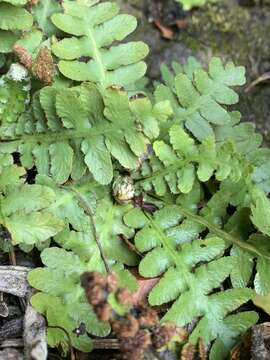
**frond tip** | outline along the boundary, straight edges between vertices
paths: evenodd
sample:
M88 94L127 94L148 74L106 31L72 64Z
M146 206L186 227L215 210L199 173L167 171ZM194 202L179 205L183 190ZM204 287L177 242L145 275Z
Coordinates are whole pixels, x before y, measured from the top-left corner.
M73 80L80 81L89 81L97 83L103 88L115 85L125 86L133 83L143 76L146 71L146 64L142 61L148 53L148 46L142 42L129 42L124 44L112 45L115 41L122 41L128 35L135 30L137 23L136 19L132 16L123 14L119 15L119 8L115 3L107 2L95 5L85 5L67 1L64 4L64 13L57 13L52 16L52 21L55 26L66 33L74 36L66 38L54 44L52 48L55 55L61 59L58 65L60 72L67 77Z

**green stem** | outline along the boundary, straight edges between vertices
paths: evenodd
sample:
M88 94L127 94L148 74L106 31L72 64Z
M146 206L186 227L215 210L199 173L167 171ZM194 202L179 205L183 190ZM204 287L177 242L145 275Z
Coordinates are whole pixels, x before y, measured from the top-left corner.
M63 130L57 132L53 131L43 133L27 134L12 138L2 139L0 142L1 143L18 142L19 145L21 142L25 142L32 143L30 142L48 143L52 143L58 141L81 138L86 138L94 136L105 135L103 134L114 132L118 132L120 128L115 128L115 126L110 124L99 126L92 128L81 130L67 130L61 129Z
M246 242L241 240L230 234L220 229L216 226L211 223L201 216L193 214L193 213L179 206L179 210L181 214L190 219L191 219L197 223L198 223L208 229L219 237L223 239L231 244L233 244L243 249L244 250L254 254L255 256L259 256L264 258L268 260L270 260L270 256L266 255L262 253L252 245Z
M179 270L181 276L185 279L186 283L191 284L192 284L194 276L189 270L187 266L181 261L177 252L174 248L170 243L170 241L158 224L156 223L150 215L145 212L144 213L153 229L155 230L162 244L164 249L168 254L174 262L174 263Z
M160 170L154 172L149 176L136 180L135 179L136 184L140 184L147 181L148 182L154 180L158 177L164 177L169 174L175 173L178 170L184 167L188 161L184 160L180 160L171 165L170 165Z
M110 273L110 269L101 244L97 233L95 225L94 216L90 207L87 202L87 201L83 195L79 192L79 190L73 187L72 186L69 190L73 191L74 192L86 214L89 216L91 223L93 231L93 234L94 238L99 250L101 258L103 262L107 273Z

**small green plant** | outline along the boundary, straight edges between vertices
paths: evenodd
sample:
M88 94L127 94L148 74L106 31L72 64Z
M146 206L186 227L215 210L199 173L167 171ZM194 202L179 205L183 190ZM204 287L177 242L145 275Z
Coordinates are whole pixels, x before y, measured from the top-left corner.
M148 97L137 88L137 82L145 74L146 66L143 60L148 52L147 46L141 42L120 43L136 28L136 20L128 15L118 15L119 8L113 3L90 0L57 2L50 0L32 4L19 1L0 2L0 50L2 54L0 88L0 247L7 252L13 245L28 253L35 247L40 251L43 266L30 272L28 282L38 291L31 300L34 307L46 317L48 325L48 344L52 347L60 346L65 353L70 345L82 351L90 351L92 347L89 335L106 336L110 331L109 324L98 319L87 301L79 282L81 274L88 271L116 272L122 287L135 291L138 285L126 266L137 266L142 277L158 277L159 281L149 293L150 306L165 304L168 310L161 322L173 321L179 327L194 322L195 326L189 335L189 341L195 346L201 338L209 348L210 359L219 360L226 357L242 333L258 321L257 311L248 311L241 306L258 294L265 295L270 292L269 270L270 266L269 230L270 150L262 147L262 136L256 133L253 124L242 122L240 113L229 108L239 102L235 87L245 84L245 69L230 62L224 65L220 59L214 57L206 70L192 57L184 66L174 62L171 67L162 66L162 82L155 84L154 93ZM84 323L86 332L78 337L75 331ZM14 14L22 15L14 22Z

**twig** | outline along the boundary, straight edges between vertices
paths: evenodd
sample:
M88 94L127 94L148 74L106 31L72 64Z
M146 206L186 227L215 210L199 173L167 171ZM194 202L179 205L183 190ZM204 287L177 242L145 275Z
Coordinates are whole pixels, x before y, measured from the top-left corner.
M15 266L17 265L16 256L13 245L11 243L11 248L9 252L9 258L11 265ZM24 312L26 308L26 303L25 299L21 298L19 298L19 300L20 306L22 311Z
M24 347L24 343L22 338L17 338L19 339L8 339L0 342L0 349L7 348L22 348Z
M117 339L92 339L93 344L93 348L97 350L100 349L109 349L116 350L120 348L119 340Z
M253 81L245 88L244 92L247 93L254 87L260 83L265 81L270 80L270 72L267 72L263 74Z
M119 237L122 241L126 243L126 244L129 248L130 250L134 252L141 258L143 257L142 253L139 252L136 247L125 235L121 234L120 233Z

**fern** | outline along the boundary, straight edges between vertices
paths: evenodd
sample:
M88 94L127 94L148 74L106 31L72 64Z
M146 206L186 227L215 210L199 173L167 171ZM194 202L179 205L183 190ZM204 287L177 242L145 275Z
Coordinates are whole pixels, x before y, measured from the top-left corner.
M232 141L225 143L221 146L216 145L214 137L210 137L202 141L202 144L197 146L194 141L185 131L180 125L173 125L169 131L170 139L170 145L161 140L154 142L153 148L157 158L151 159L149 164L153 171L149 178L146 177L142 182L144 187L151 181L157 194L163 196L167 190L167 184L173 193L181 192L186 193L190 192L196 178L203 182L208 181L215 172L216 179L220 181L224 180L229 177L236 181L242 177L240 162L235 156L236 150ZM147 174L143 173L144 177Z
M57 14L55 13L61 12L61 7L58 1L54 0L42 0L44 1L39 1L36 6L34 6L32 13L35 20L38 26L43 32L45 34L48 36L54 35L60 33L57 29L53 24L50 18L52 14Z
M61 230L63 225L62 222L49 213L46 209L54 200L54 194L51 189L37 185L23 185L15 189L11 187L7 187L5 192L1 198L1 216L0 223L8 230L11 235L13 245L23 243L27 245L42 242L50 238Z
M269 226L268 217L264 215L270 212L270 204L268 199L263 192L259 191L256 189L251 198L251 210L247 208L243 208L238 211L226 225L225 229L231 233L246 240L247 244L251 245L258 250L258 254L248 253L239 248L233 247L231 251L231 255L234 259L235 263L231 277L232 283L234 287L245 287L250 282L251 278L254 282L254 288L258 294L265 295L270 292L270 282L267 275L270 269L270 249L268 245L269 241ZM250 235L252 226L252 222L261 233L254 233ZM256 263L256 274L253 280L253 274L255 265ZM241 224L245 223L245 229Z
M202 69L198 63L191 58L187 66L183 69L177 64L175 64L176 76L171 75L168 69L163 69L167 85L162 84L158 85L155 92L155 96L158 101L163 100L170 100L174 109L174 116L177 123L183 123L188 130L200 141L214 135L213 126L229 125L232 120L231 115L223 105L231 105L238 102L238 95L231 87L242 85L245 83L245 69L242 67L236 67L233 63L229 63L224 66L219 58L212 58L209 64L209 73Z
M90 2L89 5L66 1L63 6L64 8L64 14L54 14L51 19L55 26L66 33L73 35L71 38L66 38L54 44L52 48L55 55L61 59L58 65L60 72L67 77L73 80L80 81L91 81L99 84L104 88L114 85L120 85L124 86L133 83L144 75L146 70L146 64L142 61L148 52L148 48L143 42L132 42L110 46L115 41L120 41L136 29L136 19L129 15L118 15L119 9L115 3L107 2L96 4L97 2ZM77 59L82 57L91 58L86 63Z
M25 0L0 1L0 34L1 70L12 64L9 70L0 80L0 247L6 251L17 244L25 253L38 248L44 266L29 272L29 283L39 292L32 297L32 305L48 319L48 345L59 346L67 353L70 344L80 351L90 351L92 346L89 335L106 336L110 331L109 324L98 321L92 309L86 302L79 276L86 271L117 271L123 286L135 291L137 282L125 267L139 265L140 274L145 277L160 277L159 281L150 292L149 301L152 306L166 304L168 310L162 321L172 321L181 326L194 322L189 341L195 345L201 338L210 349L209 359L224 359L240 335L256 322L258 317L254 311L243 311L242 305L253 298L255 292L262 295L269 294L270 249L268 244L270 233L270 203L268 196L270 191L269 150L261 147L262 138L250 123L240 123L241 115L229 108L239 100L234 88L245 83L245 69L230 63L223 65L220 59L212 58L207 72L193 57L184 66L174 62L171 68L162 66L163 84L156 84L153 98L145 96L146 89L138 95L137 81L145 74L146 66L143 61L149 50L143 42L125 42L127 37L136 27L136 20L130 15L119 15L118 5L110 2L91 1L69 1L43 0L30 8ZM33 78L40 54L45 47L50 60L50 87ZM120 204L116 194L123 192L121 177L130 179L131 196L125 197L125 204ZM159 208L152 215L134 207L134 203L144 208ZM186 9L204 2L182 1ZM77 338L76 329L85 324L86 333ZM14 44L17 57L24 66L12 63ZM52 67L57 60L60 73ZM140 257L133 250L133 240Z
M13 163L13 157L8 154L1 154L0 157L0 188L1 192L5 192L8 186L13 186L15 187L21 185L23 181L22 178L25 174L26 173L25 169Z
M111 182L113 177L112 156L118 160L122 166L128 169L135 169L139 164L138 160L146 151L146 146L149 141L146 137L158 136L158 121L153 117L149 118L143 114L136 113L136 99L130 107L127 95L123 92L116 90L108 90L102 95L94 85L85 84L74 88L61 90L51 87L46 87L41 90L39 95L33 99L33 107L23 114L16 124L2 126L0 130L1 136L6 140L5 149L9 141L11 151L18 151L22 156L22 165L29 169L36 164L39 173L52 176L57 183L65 183L71 174L72 179L80 179L88 168L95 178L100 184L107 184ZM155 132L148 130L150 120L151 126L156 128ZM151 103L147 99L145 103L148 108L152 109ZM160 116L164 117L161 105ZM139 127L139 121L142 128L142 132ZM154 115L158 116L157 110Z
M62 249L54 247L44 250L41 255L43 263L48 267L33 270L29 275L28 279L31 285L42 292L34 296L31 301L37 310L46 315L49 324L48 335L48 344L53 347L61 344L65 350L68 346L68 339L65 331L69 334L73 346L82 351L91 351L91 341L87 335L78 337L74 334L74 330L79 327L81 323L85 323L87 332L96 336L106 336L110 330L108 324L99 322L91 309L89 310L83 291L80 285L80 275L86 271L104 271L109 270L117 272L122 284L132 290L136 290L136 282L128 271L124 269L123 263L134 266L137 262L137 258L121 240L120 235L130 237L132 232L122 221L123 215L131 209L131 205L113 205L109 199L103 198L99 200L99 191L104 195L105 188L99 188L96 183L83 182L81 185L59 188L48 178L39 176L38 183L52 187L56 194L56 201L48 207L48 211L56 217L61 219L65 224L63 229L54 238L55 242L62 246ZM60 317L59 312L62 307L63 310Z
M179 237L174 238L166 234L163 229L179 221L179 211L177 215L177 208L171 209L166 207L155 214L154 219L135 210L125 216L125 222L136 228L144 228L135 236L135 243L139 250L147 252L139 266L140 274L146 277L163 276L150 292L149 301L151 305L160 305L168 302L175 301L164 317L162 321L172 321L181 326L188 324L195 318L200 317L201 319L190 336L190 342L195 343L202 337L207 346L215 339L210 355L210 359L216 359L214 354L218 352L224 359L235 342L238 335L257 321L257 316L255 312L245 312L235 315L228 314L252 298L254 292L249 289L230 289L223 292L210 294L230 275L234 263L230 257L221 257L225 249L225 244L220 238L210 237L204 240L196 240L189 244L184 244L180 247ZM199 265L203 262L208 262L208 264ZM145 223L148 227L143 227Z
M72 346L82 351L91 351L91 343L90 339L86 333L79 337L73 331L79 327L81 323L85 324L87 332L96 336L106 336L110 330L109 325L98 321L93 311L86 302L83 291L80 285L80 276L82 272L89 270L89 267L76 255L63 249L56 248L52 248L43 251L41 257L46 268L39 268L34 270L29 274L28 279L31 285L42 292L37 294L32 297L31 302L37 309L47 317L49 327L47 336L49 346L54 347L61 344L66 351L68 350L68 339L66 334L61 328L65 330L71 338Z
M67 352L69 344L82 351L89 352L92 348L91 338L86 333L79 337L75 334L75 330L83 323L87 332L92 335L103 337L109 334L110 330L109 324L98 320L93 310L89 306L85 298L83 290L80 285L80 275L84 272L93 269L93 265L84 259L69 251L62 249L52 247L43 251L41 255L45 268L38 268L30 272L28 279L29 283L37 289L43 291L38 293L31 298L31 302L38 311L46 316L49 326L47 335L48 343L52 348L61 345L64 351ZM121 266L117 265L112 268L117 272L121 285L129 288L134 291L136 288L136 283L133 277ZM71 338L71 344L68 343Z
M74 186L67 186L59 188L48 178L41 176L36 181L41 184L50 187L56 192L56 202L48 209L52 214L65 222L65 226L62 232L58 233L54 240L64 248L72 251L76 254L89 262L88 269L90 269L90 264L92 264L91 270L105 271L104 260L101 256L100 250L101 248L108 266L113 265L117 262L129 265L135 265L137 262L137 256L130 251L123 243L119 237L121 234L130 237L131 231L127 226L124 226L122 219L125 213L130 209L131 205L122 206L112 204L109 197L104 196L109 189L98 186L94 181L90 182L88 178L84 179L81 184Z
M214 58L209 66L211 78L207 74L194 59L190 58L186 65L173 64L175 76L167 67L163 67L163 77L167 85L158 85L155 93L156 101L167 100L172 104L173 112L172 120L161 124L160 139L154 142L153 146L154 154L148 161L143 163L141 169L136 175L137 185L142 187L146 191L154 190L158 196L163 196L169 189L173 194L188 193L191 189L196 178L202 182L206 182L214 175L219 182L229 179L235 184L248 172L256 183L263 182L260 186L266 188L266 183L270 180L267 172L262 182L260 164L264 162L268 155L267 151L259 148L262 142L262 136L254 132L254 125L250 123L240 123L241 116L237 111L229 112L218 103L232 104L238 100L238 95L228 87L229 83L235 85L244 81L244 73L242 68L229 64L223 67L219 59ZM183 102L190 102L190 108L180 108L177 97ZM201 96L199 93L194 86L201 90Z
M260 145L262 141L262 137L254 132L254 124L245 123L225 126L220 126L213 136L208 137L199 144L179 125L173 125L169 131L169 141L159 140L155 141L153 145L154 155L146 162L142 166L139 172L136 176L137 180L137 185L147 191L154 190L157 195L164 196L168 189L174 194L190 192L196 179L202 182L207 182L213 175L219 181L230 180L235 184L241 180L243 176L249 174L253 181L259 185L263 190L268 191L267 184L269 181L269 177L268 173L264 174L264 179L259 175L261 170L259 158L261 153Z

